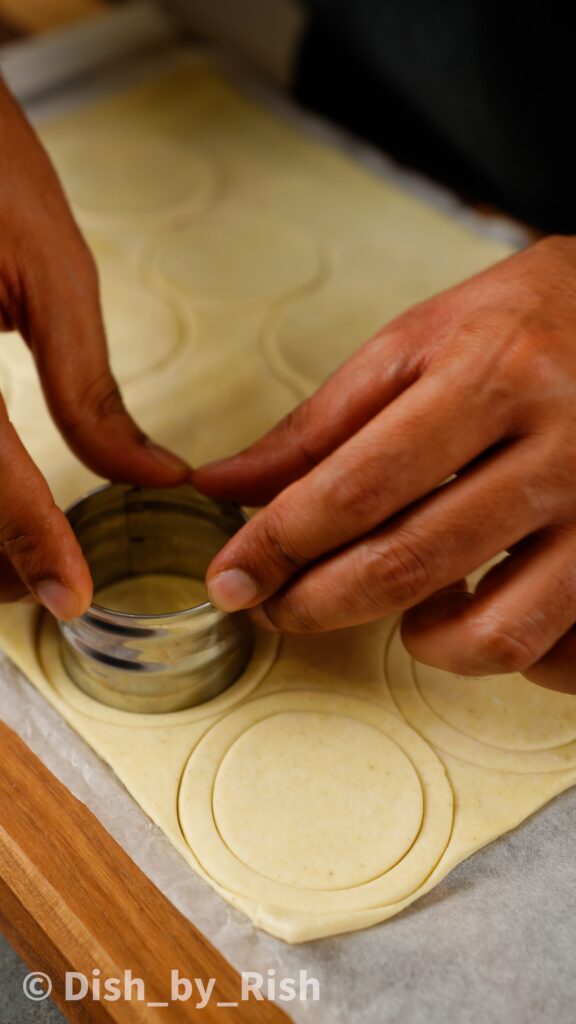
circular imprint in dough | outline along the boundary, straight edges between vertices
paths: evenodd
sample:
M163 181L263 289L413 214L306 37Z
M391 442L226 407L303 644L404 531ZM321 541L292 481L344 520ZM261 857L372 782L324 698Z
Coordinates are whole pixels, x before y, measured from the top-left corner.
M123 384L131 383L143 376L159 372L167 363L171 362L187 331L174 310L160 298L136 283L119 280L113 281L104 273L102 281L102 298L104 318L110 345L111 364L117 379ZM151 337L154 343L148 345L142 342Z
M255 698L225 716L205 734L191 754L181 782L178 804L182 833L201 868L217 884L241 896L292 910L322 913L369 908L399 901L415 891L438 863L450 838L453 814L452 792L443 766L431 748L402 719L380 707L354 698L314 691L292 691Z
M96 130L53 142L50 149L72 204L92 222L102 224L107 221L118 227L140 229L151 221L168 220L185 212L194 216L202 211L209 202L214 182L213 170L204 159L194 155L187 144L160 134Z
M245 670L235 683L212 700L188 709L162 714L143 714L124 711L107 706L92 698L79 689L67 673L62 662L60 648L60 637L56 623L49 615L39 612L37 639L38 660L48 681L56 693L64 702L89 718L113 724L129 724L131 728L156 726L162 728L173 725L177 726L215 716L223 713L251 694L268 673L276 660L280 641L276 635L257 630L253 654Z
M264 350L271 366L282 380L302 394L307 394L322 383L339 366L356 352L398 309L386 303L386 294L396 298L396 289L383 293L380 268L377 279L374 267L383 267L374 252L358 248L347 254L345 261L340 259L326 269L325 277L316 289L307 292L281 310L275 320L269 327L264 339Z
M435 745L467 762L498 770L522 773L560 771L576 765L576 707L573 697L539 687L517 673L484 679L464 680L450 673L419 664L404 649L398 628L389 641L386 658L386 673L392 695L399 709L409 723Z
M485 678L477 681L465 680L441 670L427 667L415 662L413 667L415 682L425 702L443 720L466 735L483 742L506 750L531 751L545 750L576 741L576 703L571 695L553 692L530 682L518 673Z
M234 210L217 209L183 230L164 233L157 241L151 254L154 271L164 283L197 304L257 303L276 298L301 288L317 277L321 261L317 248L307 236L286 223Z

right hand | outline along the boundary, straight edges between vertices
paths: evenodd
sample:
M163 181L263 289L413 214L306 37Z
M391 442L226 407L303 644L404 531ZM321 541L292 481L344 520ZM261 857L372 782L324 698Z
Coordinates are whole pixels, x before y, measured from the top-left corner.
M261 627L291 633L315 633L352 626L403 611L402 636L409 653L420 662L461 675L476 677L518 671L539 684L576 695L576 342L576 237L549 237L400 315L357 351L315 394L244 452L196 471L193 483L212 497L254 505L267 504L217 553L206 574L211 603L228 612L247 608ZM473 593L467 592L463 579L499 554L507 556L485 574Z
M183 482L191 471L182 459L149 441L125 409L109 364L94 261L79 231L49 158L7 88L0 81L0 330L18 330L32 352L50 413L72 451L93 471L106 478L150 486L174 485ZM92 584L89 570L66 516L55 504L46 481L30 457L9 420L5 404L0 395L0 601L11 601L29 592L62 620L83 613L92 598Z

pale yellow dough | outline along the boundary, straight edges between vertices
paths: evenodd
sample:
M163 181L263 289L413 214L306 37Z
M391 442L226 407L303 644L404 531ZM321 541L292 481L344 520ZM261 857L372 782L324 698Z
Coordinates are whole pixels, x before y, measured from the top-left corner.
M75 687L62 667L55 624L27 605L0 609L0 642L43 695L111 766L143 808L199 874L260 927L292 943L382 922L431 888L459 861L513 826L576 780L576 703L514 677L469 682L411 664L391 620L318 638L258 636L249 668L233 687L205 705L164 715L132 714L100 705ZM198 62L179 74L66 118L42 131L100 265L111 355L129 406L149 434L196 464L240 448L267 429L379 326L410 305L498 260L509 252L309 139L245 100L206 65ZM0 380L11 418L63 505L97 482L74 460L48 419L29 353L14 334L0 346ZM172 583L148 580L135 601L131 581L106 596L131 610L152 610L167 601Z
M94 601L98 604L109 609L133 614L154 615L180 611L202 604L208 600L207 590L204 581L187 576L156 573L124 578L100 588L95 592Z

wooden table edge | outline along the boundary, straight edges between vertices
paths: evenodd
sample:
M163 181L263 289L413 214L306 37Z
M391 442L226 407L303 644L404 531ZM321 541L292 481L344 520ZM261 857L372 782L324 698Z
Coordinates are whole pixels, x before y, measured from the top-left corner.
M169 1001L171 970L177 970L185 978L216 979L210 1002L201 1012L201 1021L262 1024L285 1024L291 1020L276 1004L266 1000L241 1001L241 976L209 941L174 907L109 834L88 807L75 797L43 764L16 733L0 721L0 928L31 970L45 972L53 982L52 996L68 1020L88 1022L153 1022L165 1020L188 1022L195 1013L196 992L190 1002L171 1002L167 1009L150 1007L148 1003ZM92 981L94 968L101 970L100 978L125 978L126 970L145 981L145 999L108 1001L100 997L70 1002L65 999L65 971L77 971ZM219 1007L218 1003L238 1003L237 1007Z

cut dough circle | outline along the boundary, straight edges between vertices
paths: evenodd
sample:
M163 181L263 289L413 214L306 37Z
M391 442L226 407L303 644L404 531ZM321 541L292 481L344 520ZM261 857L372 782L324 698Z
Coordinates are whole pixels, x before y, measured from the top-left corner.
M576 708L573 697L538 687L517 673L474 680L464 680L449 673L414 662L402 644L400 633L396 629L389 642L386 654L386 674L393 698L405 719L434 745L466 762L504 771L523 773L561 771L576 765Z
M360 885L390 869L410 848L421 826L423 811L422 789L416 771L402 750L379 730L366 723L343 715L306 711L284 711L260 721L242 734L225 755L215 780L213 802L215 822L224 842L243 862L266 877L302 888L335 889ZM273 807L282 807L282 828L269 829L270 814ZM246 827L248 807L250 827Z
M183 230L167 232L158 239L150 256L155 273L163 283L180 294L184 293L195 304L257 303L276 298L304 287L316 278L319 272L320 262L317 246L308 236L283 221L225 208L216 208L209 214Z
M143 131L122 133L112 130L97 130L88 134L79 132L66 138L52 140L51 154L64 181L72 204L91 221L102 224L107 220L117 226L140 230L148 221L169 220L176 214L196 215L207 206L214 186L214 169L205 160L192 153L188 144L180 144L176 139Z
M62 661L60 649L60 635L55 621L50 615L39 612L40 619L37 632L37 648L38 660L49 683L59 697L76 711L89 718L118 725L128 725L132 728L147 727L164 728L172 725L177 726L202 720L222 713L250 694L267 675L275 661L279 650L279 641L277 636L256 630L253 653L245 670L235 683L215 698L200 705L179 711L156 714L136 713L109 707L92 698L79 689L67 673Z
M351 911L398 902L414 891L436 866L448 842L453 820L452 792L443 765L429 746L400 719L378 706L346 696L313 691L292 691L255 698L225 716L204 735L191 755L182 779L178 802L181 827L190 849L204 871L215 883L232 892L293 911L323 913Z

